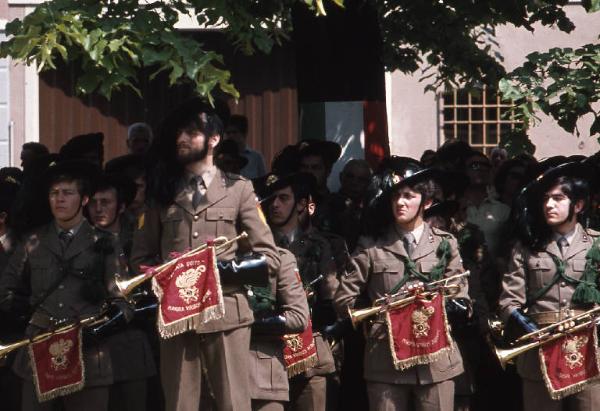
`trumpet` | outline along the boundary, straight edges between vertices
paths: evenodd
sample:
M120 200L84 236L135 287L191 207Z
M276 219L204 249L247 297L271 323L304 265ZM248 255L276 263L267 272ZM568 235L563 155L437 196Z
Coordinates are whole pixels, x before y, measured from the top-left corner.
M596 307L580 314L547 326L533 332L524 335L516 339L513 343L515 346L508 348L501 348L494 344L488 335L488 339L503 369L504 369L509 362L516 357L530 350L544 345L557 339L562 337L567 334L572 333L587 327L593 324L597 325L600 315L600 307ZM522 345L515 345L520 343Z
M208 246L207 242L185 253L180 256L161 265L148 272L143 273L134 277L127 279L122 279L119 274L115 274L115 283L118 289L123 296L126 297L137 287L158 273L173 265L181 258L189 256L204 251ZM214 242L215 250L217 254L221 253L229 249L235 242L248 237L248 235L245 231L230 240L223 236L215 238Z
M23 339L7 345L0 344L0 358L6 357L7 355L21 347L43 340L57 333L67 331L78 326L84 326L91 327L102 323L108 320L107 316L101 315L100 317L94 316L85 318L73 324L70 324L35 336L35 337Z
M410 292L401 292L376 300L374 306L362 309L354 309L348 308L348 312L353 326L356 329L359 323L368 318L379 314L389 309L400 308L410 304L415 301L416 297L423 298L429 298L439 291L443 291L445 296L450 297L456 296L460 291L461 287L457 284L445 284L449 281L458 279L470 275L469 271L429 283L424 286L426 291L415 295ZM395 298L396 299L388 303L385 302Z

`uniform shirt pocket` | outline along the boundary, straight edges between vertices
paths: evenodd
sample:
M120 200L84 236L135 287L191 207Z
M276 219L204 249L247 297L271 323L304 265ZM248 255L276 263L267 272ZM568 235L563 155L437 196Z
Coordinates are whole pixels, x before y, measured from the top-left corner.
M429 274L437 264L437 261L422 261L418 263L418 268L421 273L425 274Z
M43 256L31 256L29 261L31 288L34 293L44 290L52 284L55 280L55 276L50 271L52 263L51 257L48 254Z
M404 274L404 265L397 259L394 258L390 259L386 259L374 260L372 274L369 284L370 289L378 294L385 294L395 287L401 280Z
M580 279L583 274L585 267L586 262L585 259L575 259L573 260L572 261L572 267L573 273L572 277L576 279Z
M184 213L182 209L178 206L172 206L167 208L163 215L161 215L161 223L164 235L168 238L174 239L177 238L182 224L183 223Z
M224 235L230 237L235 230L236 209L232 207L211 207L206 210L206 220L211 226L214 224L215 231L213 235L218 236Z
M527 262L527 266L529 274L528 279L528 284L529 288L534 290L545 286L549 284L553 278L556 272L556 266L553 260L549 257L545 258L530 258Z

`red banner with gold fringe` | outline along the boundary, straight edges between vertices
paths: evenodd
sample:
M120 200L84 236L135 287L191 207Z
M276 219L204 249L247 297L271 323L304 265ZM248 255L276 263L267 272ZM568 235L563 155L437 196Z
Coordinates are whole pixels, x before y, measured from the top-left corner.
M386 312L386 320L391 352L395 369L403 370L419 364L429 364L438 359L440 355L452 349L452 339L450 334L444 306L444 297L439 291L430 299L417 297L414 301L405 306L391 309Z
M82 352L81 326L77 326L63 331L57 332L39 341L32 342L29 346L29 353L34 382L39 402L47 401L60 396L71 394L84 388L85 370Z
M284 335L282 338L285 344L283 350L284 358L284 362L289 378L301 373L315 366L318 360L316 346L312 330L312 323L309 321L307 328L301 333Z
M153 276L152 280L153 290L159 300L158 321L158 329L162 338L168 338L196 328L201 324L222 318L225 310L216 260L216 253L213 244L209 242L207 248L196 253L181 257L173 264Z
M600 378L600 364L598 354L598 339L595 326L590 326L572 333L568 333L561 337L540 347L539 354L542 374L552 399L557 400L584 390L588 384Z

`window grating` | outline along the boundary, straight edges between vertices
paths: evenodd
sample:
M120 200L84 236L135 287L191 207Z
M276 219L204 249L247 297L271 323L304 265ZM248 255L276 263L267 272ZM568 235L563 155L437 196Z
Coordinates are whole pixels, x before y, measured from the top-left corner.
M473 147L487 154L499 143L501 136L513 130L518 122L512 115L512 103L502 100L495 90L484 88L480 91L470 93L462 89L453 90L442 93L442 125L443 140L456 139L467 142Z

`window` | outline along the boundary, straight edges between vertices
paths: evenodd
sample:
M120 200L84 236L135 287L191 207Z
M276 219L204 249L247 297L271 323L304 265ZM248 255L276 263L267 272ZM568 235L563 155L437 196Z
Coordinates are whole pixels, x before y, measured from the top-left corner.
M513 129L518 122L510 118L505 118L505 113L510 112L513 104L501 100L500 96L492 89L483 88L480 92L468 92L464 90L452 90L442 94L443 126L443 140L456 139L468 142L471 146L488 154L492 148L497 146L501 136Z

